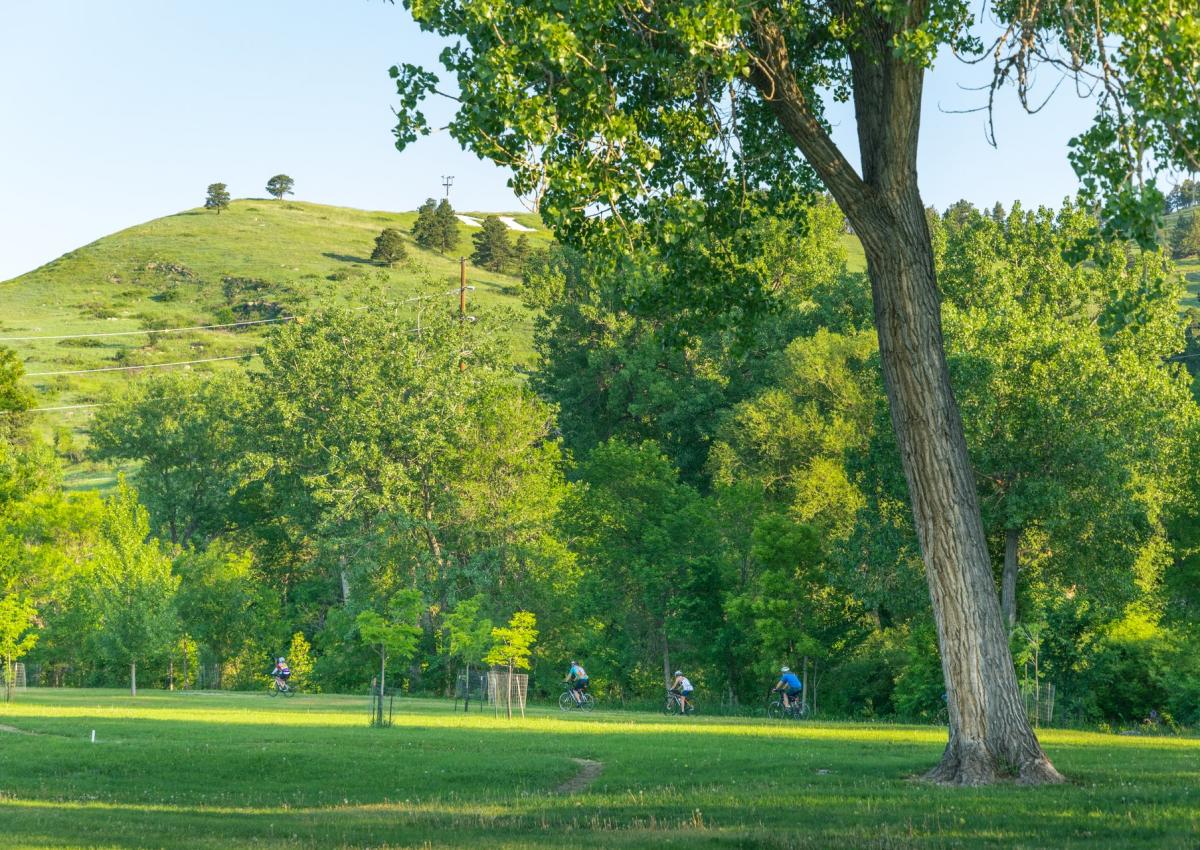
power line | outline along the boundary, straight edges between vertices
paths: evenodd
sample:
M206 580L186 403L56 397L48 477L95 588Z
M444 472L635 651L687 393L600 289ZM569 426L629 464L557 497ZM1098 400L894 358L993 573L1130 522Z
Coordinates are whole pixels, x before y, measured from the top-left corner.
M213 329L219 329L293 320L298 317L290 315L281 317L221 324L204 325L176 328L156 329L150 328L138 330L117 332L105 332L61 335L29 336L0 337L0 342L15 341L54 340L127 336L153 334L157 333L161 334Z
M112 337L175 333L201 330L220 329L296 320L302 318L296 315L228 323L157 329L153 328L116 332L102 332L55 335L20 336L0 337L0 342L74 339ZM460 289L456 288L448 291L412 297L385 303L389 305L401 304L460 294ZM353 308L355 311L371 309L370 305Z
M185 361L139 365L107 367L77 370L69 370L33 373L26 373L24 377L42 377L72 375L103 372L110 372L181 366L232 360L244 359L257 356L257 351L236 355Z

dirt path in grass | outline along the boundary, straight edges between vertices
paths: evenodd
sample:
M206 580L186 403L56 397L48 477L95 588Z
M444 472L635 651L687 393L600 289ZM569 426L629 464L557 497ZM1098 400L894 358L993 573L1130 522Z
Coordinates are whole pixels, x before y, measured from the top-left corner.
M579 770L576 775L556 788L556 793L565 794L578 793L585 790L593 783L603 770L603 762L580 758L573 758L570 760L579 765Z
M22 735L35 735L35 733L25 730L23 730L13 726L4 724L0 724L0 733L8 733Z

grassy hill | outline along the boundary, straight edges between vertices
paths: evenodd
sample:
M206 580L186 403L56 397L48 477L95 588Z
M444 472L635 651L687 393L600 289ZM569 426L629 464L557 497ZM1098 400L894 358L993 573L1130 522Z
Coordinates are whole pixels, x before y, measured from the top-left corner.
M0 338L138 332L133 334L73 339L0 339L0 344L16 349L30 374L228 357L252 350L272 323L242 328L162 334L157 329L264 319L306 312L321 304L361 302L373 288L395 299L458 289L458 258L424 251L409 239L410 263L390 269L368 261L376 235L387 226L408 234L417 214L367 211L291 201L239 200L220 215L198 208L137 225L76 249L36 270L0 284ZM134 370L28 378L41 408L106 402L122 384L143 374ZM513 291L516 278L467 266L472 304L506 305L528 319ZM47 411L47 426L81 444L92 408ZM513 218L536 231L527 234L536 245L551 240L536 215L513 213ZM76 485L104 484L112 476L86 477L96 472L84 464L71 467ZM244 367L236 360L190 366L200 371ZM459 252L469 253L472 228L462 224ZM523 328L516 341L519 351L528 351L529 334ZM456 297L446 297L447 307L453 307Z

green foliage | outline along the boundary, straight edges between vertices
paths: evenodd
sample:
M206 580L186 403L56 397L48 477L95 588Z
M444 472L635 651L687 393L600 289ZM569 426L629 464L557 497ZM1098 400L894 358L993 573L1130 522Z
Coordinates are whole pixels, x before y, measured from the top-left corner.
M486 216L480 230L471 236L474 247L471 257L472 262L476 265L493 271L502 272L517 266L517 260L514 248L509 238L507 226L496 216Z
M538 637L537 618L531 611L516 611L506 627L496 627L492 629L492 645L484 659L487 664L501 665L518 670L528 670L531 665L532 648Z
M360 611L356 619L358 630L363 642L372 647L381 657L381 662L385 667L389 657L394 664L406 664L415 654L421 629L417 622L424 608L420 593L414 590L400 590L386 604L386 616L371 610Z
M374 247L370 259L374 262L384 265L393 265L406 261L408 256L403 237L398 230L391 228L385 228L376 238Z
M1181 215L1177 218L1171 231L1169 242L1172 255L1175 259L1182 259L1200 254L1200 215L1194 213Z
M207 209L215 209L219 216L221 211L229 208L231 200L231 196L225 183L215 183L208 186L204 207Z
M264 592L261 577L255 572L251 553L230 551L225 545L217 543L201 551L187 550L175 562L175 572L180 580L176 601L181 628L198 642L218 668L217 687L220 687L225 664L251 645L263 638L265 629L272 624L273 597Z
M492 621L481 614L486 597L481 594L459 601L452 612L447 613L443 619L443 629L448 641L448 650L450 655L468 664L481 661L490 647L493 627Z
M427 250L434 250L442 255L457 248L460 237L457 218L447 199L438 202L430 198L418 208L417 217L412 227L413 236L418 245Z
M0 660L3 664L3 671L6 688L6 701L11 701L14 680L13 665L35 646L39 636L35 629L37 616L37 610L29 600L20 598L16 593L0 594Z
M292 636L285 656L292 674L290 681L295 683L302 691L315 693L320 692L320 685L313 680L314 660L311 646L302 632L296 632Z
M130 666L131 672L131 690L136 696L136 668L139 663L151 662L165 655L177 636L178 624L173 601L180 580L171 573L171 563L150 533L148 513L138 502L135 491L122 478L116 492L106 502L95 550L95 605L99 620L99 639L102 652L110 664Z
M284 195L293 194L294 180L289 176L285 174L277 174L269 179L266 185L266 191L277 200L282 200Z

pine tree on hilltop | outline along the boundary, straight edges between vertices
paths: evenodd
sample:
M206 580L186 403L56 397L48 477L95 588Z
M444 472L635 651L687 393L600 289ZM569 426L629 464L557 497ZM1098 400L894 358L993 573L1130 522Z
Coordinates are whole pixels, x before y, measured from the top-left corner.
M526 234L520 234L513 243L512 252L512 265L513 273L518 274L522 272L532 253L532 246Z
M427 250L436 250L437 243L436 234L436 217L437 203L433 198L429 198L418 208L417 218L412 227L412 233L418 245Z
M435 233L436 249L443 254L453 250L458 246L460 237L459 228L459 223L452 208L447 199L443 199L438 203L435 214Z
M401 234L398 230L391 228L385 228L375 240L375 247L370 257L371 261L386 265L393 265L407 259L407 251Z
M277 174L269 179L266 185L266 191L280 201L285 194L294 194L292 190L294 185L294 179L285 174Z
M474 246L472 261L475 265L496 272L504 272L513 260L513 247L508 238L508 229L500 219L494 216L487 216L483 221L481 230L471 235Z
M204 206L207 209L215 209L219 215L222 210L229 207L231 199L230 194L225 183L214 183L207 186L207 195Z

